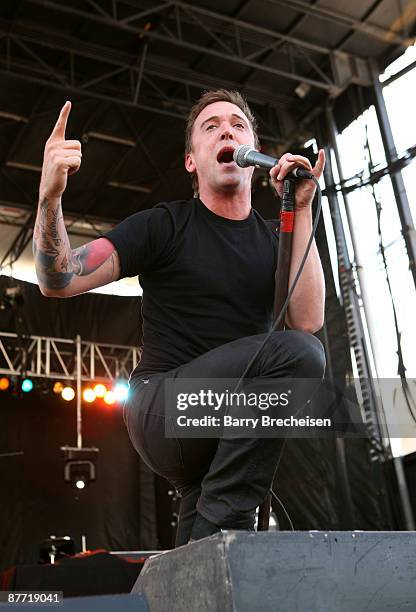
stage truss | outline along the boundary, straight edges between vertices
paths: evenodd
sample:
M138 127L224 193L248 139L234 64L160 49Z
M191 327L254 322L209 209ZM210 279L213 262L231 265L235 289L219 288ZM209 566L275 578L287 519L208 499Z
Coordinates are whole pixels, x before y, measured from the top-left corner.
M120 379L128 379L132 370L136 367L140 360L140 351L139 347L92 342L83 340L78 336L74 339L69 339L30 335L20 335L8 332L0 332L0 374L6 376L25 376L42 379L73 381L85 382L98 380L110 383Z

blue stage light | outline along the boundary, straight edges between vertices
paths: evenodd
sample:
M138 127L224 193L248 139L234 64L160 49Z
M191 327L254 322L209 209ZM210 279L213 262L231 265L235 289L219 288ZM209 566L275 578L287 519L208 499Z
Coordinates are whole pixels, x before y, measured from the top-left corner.
M114 394L116 398L117 401L120 402L124 401L127 397L128 396L129 386L125 383L118 383L114 388Z
M27 378L22 381L21 388L23 392L28 392L32 391L34 385L32 380L28 378Z

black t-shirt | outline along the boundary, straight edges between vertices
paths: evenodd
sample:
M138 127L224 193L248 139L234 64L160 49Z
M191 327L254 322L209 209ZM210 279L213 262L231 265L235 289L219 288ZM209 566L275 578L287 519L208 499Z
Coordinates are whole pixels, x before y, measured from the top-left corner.
M114 245L120 258L121 277L139 276L143 292L142 304L143 324L143 351L141 361L132 376L166 371L188 362L209 350L238 338L269 331L273 318L274 278L277 258L278 238L278 221L265 221L254 209L245 220L232 220L216 215L197 198L161 204L128 217L105 235Z

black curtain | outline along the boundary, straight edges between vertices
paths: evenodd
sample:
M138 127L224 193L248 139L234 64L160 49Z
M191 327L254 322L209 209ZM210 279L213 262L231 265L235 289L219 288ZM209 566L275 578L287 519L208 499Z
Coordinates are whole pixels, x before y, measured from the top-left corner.
M134 297L124 297L92 293L83 294L69 299L47 298L42 295L37 285L15 280L5 276L0 276L0 299L6 289L11 286L17 286L22 290L24 298L24 305L20 310L27 333L62 338L73 338L78 334L85 340L96 342L119 344L136 346L140 343L142 326L141 311L141 300ZM13 309L9 308L0 310L0 330L7 331L16 331Z
M81 550L81 536L85 534L88 549L103 548L109 550L142 550L158 548L154 501L155 495L153 478L130 444L123 420L121 406L91 405L83 406L83 446L99 448L96 480L80 491L64 481L64 461L61 445L76 446L76 401L66 402L57 396L43 395L35 390L18 398L8 393L0 393L1 430L0 439L0 471L1 493L0 518L0 561L2 568L15 564L37 562L40 542L51 535L61 536L68 535L75 539L77 552Z
M79 550L81 535L86 534L88 548L125 549L149 549L171 547L174 536L174 513L177 509L168 484L151 474L132 448L125 429L120 410L89 406L84 408L84 444L100 447L97 481L79 494L64 483L60 446L67 444L75 445L75 403L66 404L61 399L32 395L15 400L6 394L0 394L2 417L0 470L2 495L0 514L0 543L2 567L35 560L40 541L52 534L74 536ZM25 301L20 311L26 333L73 339L78 333L85 340L138 346L141 336L140 299L94 294L88 294L65 300L43 298L37 286L0 277L0 298L11 283L23 289ZM286 445L276 482L276 490L288 510L296 529L339 529L339 483L337 479L335 444L329 440L290 440ZM375 529L383 527L377 500L377 488L372 477L366 439L345 445L356 520L352 528ZM327 279L326 317L328 322L327 350L334 364L335 377L342 380L350 363L344 312L337 299L329 263L329 256L323 228L320 223L317 239ZM0 311L0 330L16 332L16 313L7 307ZM278 504L274 504L283 528L288 528Z
M81 536L86 535L88 549L103 548L109 550L156 549L167 545L158 534L156 518L156 479L134 450L127 435L120 407L105 408L94 405L83 406L83 446L95 446L100 449L97 465L97 480L80 493L64 482L62 445L76 446L76 412L75 401L67 403L58 397L35 391L17 396L7 392L0 393L1 428L0 433L0 478L1 494L0 517L0 564L2 568L19 563L37 562L40 541L51 535L68 535L75 538L78 551L81 547ZM90 293L65 300L44 298L37 286L0 276L0 299L5 307L0 310L0 330L15 332L19 326L23 333L73 339L79 333L83 340L131 345L138 345L141 335L140 299ZM6 289L12 286L22 288L24 305L13 310L4 299Z

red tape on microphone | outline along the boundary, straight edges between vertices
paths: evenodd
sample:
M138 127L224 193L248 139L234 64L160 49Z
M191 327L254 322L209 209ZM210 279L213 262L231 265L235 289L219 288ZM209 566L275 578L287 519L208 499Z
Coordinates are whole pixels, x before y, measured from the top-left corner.
M280 217L280 231L283 232L289 233L293 232L294 222L294 211L282 211Z

